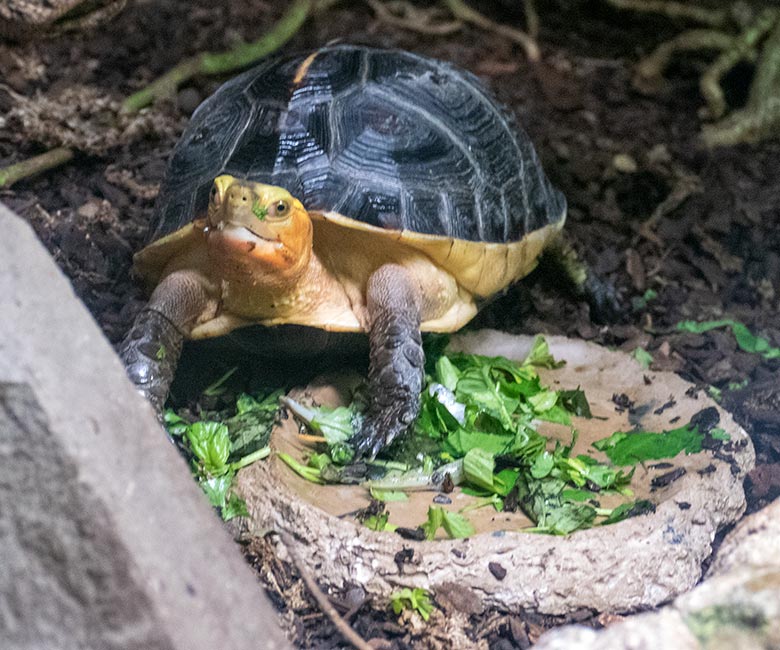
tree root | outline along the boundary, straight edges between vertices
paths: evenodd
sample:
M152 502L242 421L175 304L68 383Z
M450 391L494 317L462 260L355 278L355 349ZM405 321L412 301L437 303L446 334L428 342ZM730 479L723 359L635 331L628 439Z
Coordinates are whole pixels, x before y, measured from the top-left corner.
M423 34L440 36L454 33L462 29L463 23L459 20L440 20L441 12L438 7L426 8L425 9L417 7L406 0L396 0L392 2L383 2L379 0L365 0L380 21L399 28Z
M656 85L662 77L664 72L678 53L686 51L708 50L725 51L731 47L734 39L731 35L716 30L706 29L692 29L684 32L672 39L659 45L652 53L640 61L636 69L636 76L634 82L641 90L648 89Z
M380 21L404 29L428 35L446 35L459 31L465 23L470 23L481 29L495 33L520 45L530 61L539 61L540 53L536 39L539 23L533 0L524 0L524 6L528 31L526 32L494 22L467 5L464 0L441 0L455 20L449 20L442 18L438 7L424 9L417 7L407 0L392 0L388 2L381 0L365 0Z
M685 19L713 27L723 27L729 18L728 12L722 9L714 9L699 7L689 2L679 2L671 0L605 0L615 8L637 12L658 14L675 19Z
M758 55L757 48L759 43L767 34L778 20L778 11L774 9L766 9L759 14L753 23L746 28L741 34L734 38L729 48L722 52L703 74L700 80L700 90L708 104L710 116L715 119L719 119L725 114L727 106L722 88L720 84L722 77L739 62L748 59L754 60Z
M520 45L525 51L526 57L533 62L538 61L541 55L538 45L534 39L526 32L494 22L467 5L464 0L445 0L443 1L457 19L470 23L484 30L496 33ZM529 11L526 7L526 16Z
M660 45L637 65L635 84L642 90L649 90L661 79L663 72L678 52L700 50L714 50L719 53L702 75L699 82L701 94L707 104L706 117L720 121L702 127L702 140L707 147L725 146L746 142L754 142L780 134L780 9L768 7L754 15L747 15L736 5L729 10L704 8L669 0L605 0L609 4L620 9L653 13L675 18L684 18L706 25L708 29L691 29ZM728 108L721 82L724 76L742 61L755 62L756 68L746 107L726 115Z

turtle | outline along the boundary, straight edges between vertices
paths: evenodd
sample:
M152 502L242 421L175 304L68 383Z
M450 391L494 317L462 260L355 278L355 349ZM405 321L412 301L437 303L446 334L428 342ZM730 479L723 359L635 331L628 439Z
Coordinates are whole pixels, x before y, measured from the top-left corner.
M368 408L361 430L354 437L356 458L370 459L410 426L418 413L424 363L421 332L453 332L468 323L485 303L534 269L541 253L558 239L566 218L566 200L547 178L531 140L474 75L451 64L406 51L341 44L272 59L229 80L199 106L174 150L151 219L147 245L134 256L134 270L152 294L121 344L120 352L133 383L160 409L167 395L184 339L215 337L249 328L268 331L291 325L298 327L301 348L306 346L308 328L333 332L360 332L369 337Z

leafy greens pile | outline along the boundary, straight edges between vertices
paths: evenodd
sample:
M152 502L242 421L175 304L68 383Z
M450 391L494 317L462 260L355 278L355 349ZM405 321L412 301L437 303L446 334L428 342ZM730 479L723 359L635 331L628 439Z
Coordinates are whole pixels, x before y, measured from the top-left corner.
M421 399L421 410L412 433L386 450L377 464L391 469L399 464L408 471L395 478L371 482L374 486L396 490L422 486L418 477L427 477L429 487L435 487L436 468L445 464L459 479L465 492L481 498L480 504L508 510L520 508L535 522L534 532L564 534L599 523L612 523L653 508L649 502L628 501L613 509L601 508L598 498L607 493L632 497L629 486L633 472L615 468L586 455L572 455L577 431L573 431L570 445L554 444L535 430L534 421L542 420L571 426L573 416L592 417L587 400L582 390L552 390L542 385L536 367L558 368L543 337L537 337L527 358L521 364L504 358L458 353L438 356L429 373ZM283 457L302 476L315 481L339 480L337 468L353 458L349 440L359 428L361 414L357 406L307 409L287 399L286 404L328 443L328 454L314 454L307 466ZM441 508L430 508L428 521L421 525L426 537L432 539L440 525L452 537L466 537L474 531L461 512L456 518ZM392 529L385 518L372 518L372 527ZM416 462L417 469L409 469L410 460Z
M193 474L213 506L218 509L225 521L237 516L248 516L246 505L241 498L232 491L232 483L237 470L270 455L269 437L278 409L278 401L283 391L277 391L258 401L250 395L242 394L237 399L235 416L222 420L217 413L205 413L205 419L189 422L169 408L163 415L166 428L190 462Z

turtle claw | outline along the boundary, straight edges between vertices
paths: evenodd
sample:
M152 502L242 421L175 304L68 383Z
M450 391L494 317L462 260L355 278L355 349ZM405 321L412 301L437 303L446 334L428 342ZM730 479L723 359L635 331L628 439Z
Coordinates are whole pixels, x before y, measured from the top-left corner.
M379 426L374 422L367 422L361 429L359 433L354 436L351 441L352 446L355 451L355 455L352 461L354 463L363 460L373 460L378 453L388 442Z
M416 416L416 412L408 414L406 409L398 409L392 408L379 413L378 417L367 417L359 432L352 438L351 443L355 453L352 463L362 460L372 461L380 451L392 443L398 436L406 431Z

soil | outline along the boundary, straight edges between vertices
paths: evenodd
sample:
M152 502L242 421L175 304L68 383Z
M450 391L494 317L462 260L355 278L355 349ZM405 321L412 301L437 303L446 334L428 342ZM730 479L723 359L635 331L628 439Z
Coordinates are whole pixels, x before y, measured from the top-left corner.
M780 278L780 185L770 181L780 166L780 141L707 151L700 142L698 77L710 60L706 56L688 55L675 61L662 88L650 96L633 88L632 69L639 57L685 26L662 18L616 11L597 0L539 2L542 60L530 65L519 47L496 35L469 27L448 36L422 36L378 21L366 4L354 0L338 3L307 22L284 50L305 50L336 39L411 50L455 62L477 74L518 117L534 142L550 177L569 199L568 235L585 261L618 289L626 306L621 322L604 327L593 322L587 306L556 291L555 280L541 269L482 312L474 325L527 333L546 332L582 338L629 351L643 347L655 360L647 372L670 368L706 390L713 385L755 441L758 465L747 481L750 512L780 496L780 417L773 385L779 362L740 350L728 329L688 335L675 329L679 321L733 318L780 347L777 313ZM168 156L191 111L225 79L199 77L122 129L109 128L106 117L117 103L189 55L205 50L217 51L264 34L281 13L280 3L234 0L228 4L197 0L138 0L112 22L94 31L23 44L0 44L0 115L8 115L0 134L0 167L62 143L85 142L72 163L0 192L0 200L30 222L113 344L118 343L144 299L131 274L131 254L141 247ZM244 550L291 628L296 646L307 648L341 647L341 638L306 593L293 569L275 559L272 545L256 542ZM375 648L444 647L435 625L414 625L358 599L354 592L332 595L352 611L350 622L365 639L377 639ZM573 620L599 626L613 621L586 610L558 621L526 612L488 612L471 617L471 638L487 640L491 648L525 648L550 626ZM734 108L744 103L752 69L744 65L725 79L727 97ZM513 3L483 2L479 8L499 23L522 24L522 17L506 8ZM25 119L13 108L28 97L27 116L38 110L36 120ZM48 112L39 109L48 98Z

